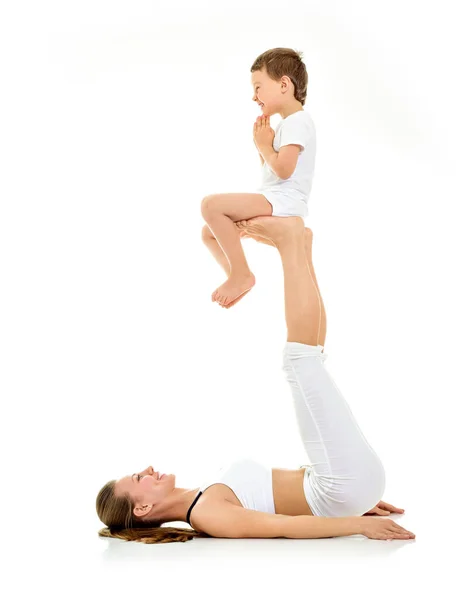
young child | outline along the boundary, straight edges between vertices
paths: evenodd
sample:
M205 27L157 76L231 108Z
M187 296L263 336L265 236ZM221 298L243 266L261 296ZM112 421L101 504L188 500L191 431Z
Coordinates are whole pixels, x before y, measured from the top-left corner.
M201 211L206 224L203 228L203 241L226 273L228 279L212 293L212 299L227 309L239 301L255 285L255 277L248 266L240 238L244 233L235 226L236 222L260 216L308 216L307 204L312 185L316 151L316 136L314 123L309 113L304 110L307 91L308 75L300 53L288 48L275 48L260 55L251 67L251 80L254 91L253 100L261 106L262 115L258 117L253 126L253 139L260 155L262 166L262 182L256 193L233 193L208 195L202 200ZM270 127L270 116L274 114L280 114L282 118L275 131Z

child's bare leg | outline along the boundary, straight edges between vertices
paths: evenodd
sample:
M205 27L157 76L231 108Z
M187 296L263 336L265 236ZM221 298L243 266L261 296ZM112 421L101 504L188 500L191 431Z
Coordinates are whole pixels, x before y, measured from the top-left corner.
M204 224L202 231L202 237L203 241L218 263L223 269L228 277L230 274L230 265L222 249L208 226ZM247 294L249 290L247 290L230 303L227 305L223 305L223 308L229 308L239 301ZM240 230L240 237L245 237L244 232Z
M205 224L202 229L202 240L213 256L217 262L222 268L229 278L230 272L230 265L228 260L224 252L217 241L209 227Z
M230 273L226 282L214 291L212 299L222 305L228 304L245 292L249 291L255 285L255 278L248 266L241 243L239 232L233 222L257 215L272 215L272 206L262 194L218 194L205 197L202 202L201 211L205 220L225 254L230 266Z
M248 235L243 228L238 226L240 222L236 222L237 227L239 227L240 233L240 237L248 237L262 243L275 247L275 244L269 239L254 235ZM230 308L236 304L247 294L249 290L247 290L239 296L232 301L227 304L221 306L226 309ZM241 222L246 223L246 220ZM224 254L225 260L226 258Z

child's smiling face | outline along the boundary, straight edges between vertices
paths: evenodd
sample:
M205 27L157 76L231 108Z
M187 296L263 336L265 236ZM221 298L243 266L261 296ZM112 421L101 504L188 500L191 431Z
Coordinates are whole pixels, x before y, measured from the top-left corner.
M252 72L251 77L252 86L254 91L253 99L258 105L262 105L261 110L263 115L270 115L277 112L278 99L280 95L280 82L276 82L270 78L264 69Z
M259 105L263 105L261 109L263 115L269 116L274 114L281 113L293 95L293 84L288 76L282 76L280 80L276 81L269 76L264 68L251 73L251 81L254 92L253 99Z

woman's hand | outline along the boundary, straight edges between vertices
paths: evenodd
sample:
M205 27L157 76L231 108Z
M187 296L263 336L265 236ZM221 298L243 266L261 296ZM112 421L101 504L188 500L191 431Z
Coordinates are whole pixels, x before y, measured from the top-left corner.
M365 536L371 539L380 539L384 540L393 539L399 539L406 540L415 538L415 534L407 530L396 523L391 519L384 518L364 517L360 523L360 533Z
M272 148L275 135L275 131L271 128L270 123L269 116L259 116L256 120L253 127L253 139L256 146L259 152L260 152L262 148L267 146Z
M394 506L383 501L380 501L377 505L363 515L372 515L374 514L382 516L388 515L391 513L404 513L404 509L398 508Z

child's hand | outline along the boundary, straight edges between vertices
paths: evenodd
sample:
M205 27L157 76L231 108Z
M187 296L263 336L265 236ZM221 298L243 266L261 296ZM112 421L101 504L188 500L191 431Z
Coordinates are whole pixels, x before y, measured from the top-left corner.
M270 123L270 116L259 116L256 120L253 127L253 139L255 144L259 152L262 147L272 147L275 135L275 131L271 128Z

